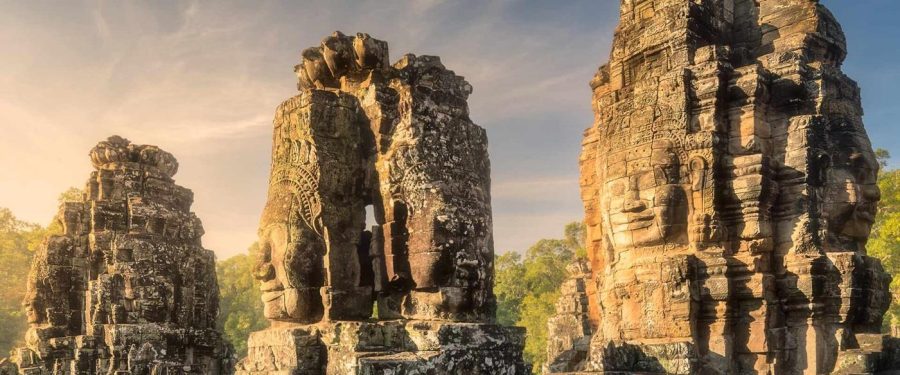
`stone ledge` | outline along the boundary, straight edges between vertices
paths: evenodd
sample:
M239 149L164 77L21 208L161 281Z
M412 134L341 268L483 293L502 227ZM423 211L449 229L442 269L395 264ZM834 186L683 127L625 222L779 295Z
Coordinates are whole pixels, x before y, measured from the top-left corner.
M531 372L521 355L524 344L524 329L487 324L397 320L377 322L334 322L311 325L293 325L277 327L252 333L248 342L248 356L238 363L236 370L239 375L317 374L341 375L361 375L395 373L410 374L455 374L464 369L469 372L497 374L524 375Z

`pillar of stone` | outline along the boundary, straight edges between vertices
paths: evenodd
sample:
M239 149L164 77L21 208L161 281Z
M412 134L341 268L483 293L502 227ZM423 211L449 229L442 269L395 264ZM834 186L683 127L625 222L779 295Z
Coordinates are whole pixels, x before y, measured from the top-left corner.
M584 363L589 351L593 323L590 318L588 294L588 287L591 282L590 276L591 272L589 263L583 259L578 259L567 267L568 279L564 281L560 289L560 297L555 305L557 313L548 320L547 347L548 357L554 360L545 364L544 373L551 373L561 371L580 371L584 369Z
M250 335L248 357L237 363L238 374L360 374L415 373L454 374L464 370L476 373L524 374L529 371L522 358L524 335L522 329L501 327L494 324L496 304L493 292L493 248L486 132L469 119L466 100L473 88L461 77L446 69L437 57L406 55L393 65L388 64L388 45L365 34L347 36L338 32L322 40L321 45L304 50L296 71L300 94L284 102L276 112L269 194L260 227L261 254L255 276L261 280L266 316L273 326ZM375 221L366 225L366 206L372 206Z
M16 349L14 359L22 374L231 374L231 353L215 326L218 309L218 291L214 253L201 247L203 229L199 219L190 211L194 196L191 191L175 184L172 178L178 167L175 157L155 146L137 145L115 136L98 144L89 154L95 169L86 185L82 199L64 203L55 219L62 225L63 234L49 236L35 255L26 289L25 309L30 327L25 337L26 346Z
M582 186L591 270L590 283L596 285L596 293L587 293L592 336L589 354L581 361L565 361L570 351L552 348L547 362L568 364L550 369L555 372L584 371L588 373L630 372L678 374L767 374L873 373L890 360L882 351L881 319L890 301L889 280L878 261L867 256L865 248L879 195L875 182L878 166L863 126L859 87L839 70L847 51L840 25L822 4L813 0L624 0L609 63L600 68L592 83L595 124L586 131L581 160ZM549 328L559 330L559 319L553 319ZM560 305L559 317L571 314Z

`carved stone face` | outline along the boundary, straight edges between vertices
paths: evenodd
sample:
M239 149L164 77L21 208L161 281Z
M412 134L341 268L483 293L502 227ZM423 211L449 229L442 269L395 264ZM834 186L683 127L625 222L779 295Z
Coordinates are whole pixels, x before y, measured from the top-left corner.
M26 319L29 324L40 324L46 321L43 310L43 304L38 295L38 294L30 284L27 290L23 305L26 315Z
M873 154L866 147L862 147L850 135L842 141L832 159L825 176L823 214L827 221L828 229L833 233L859 239L868 238L875 219L877 204L880 199L880 193L877 183L878 164Z
M678 184L680 179L678 159L669 146L655 143L656 147L649 145L638 146L627 151L627 158L633 160L608 160L606 177L601 193L601 208L605 228L611 232L609 238L615 249L622 249L634 247L654 246L683 241L687 218L685 193L682 186Z
M260 286L264 308L266 318L272 319L287 318L286 309L284 303L284 289L291 287L288 277L289 270L284 267L284 262L288 239L286 225L271 225L262 231L260 238L260 249L262 253L256 272L256 277L261 282Z
M262 299L264 304L264 314L266 318L276 320L305 321L313 319L316 311L322 302L309 300L311 296L318 295L318 288L322 286L322 275L321 255L323 251L321 240L312 230L293 230L286 225L280 223L266 226L260 233L260 262L257 266L256 276L261 282Z

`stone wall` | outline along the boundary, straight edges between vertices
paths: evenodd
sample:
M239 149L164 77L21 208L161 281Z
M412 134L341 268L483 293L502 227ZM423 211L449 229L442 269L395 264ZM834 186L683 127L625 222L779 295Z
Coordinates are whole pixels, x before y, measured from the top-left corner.
M880 333L882 317L889 304L889 276L864 252L879 195L876 183L878 165L862 124L859 87L839 70L846 53L845 39L837 20L815 0L624 0L609 63L601 67L591 83L596 123L585 132L581 161L581 179L593 290L587 293L592 340L585 360L552 371L638 371L652 373L760 374L873 373L883 339ZM548 362L556 363L566 351L553 347Z

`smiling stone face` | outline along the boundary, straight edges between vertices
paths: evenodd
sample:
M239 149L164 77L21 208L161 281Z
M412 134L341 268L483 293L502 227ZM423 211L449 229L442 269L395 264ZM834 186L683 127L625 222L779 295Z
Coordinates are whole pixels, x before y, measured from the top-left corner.
M877 185L878 163L867 141L855 131L837 132L834 138L837 152L833 152L825 172L823 214L826 219L829 231L833 234L844 236L859 240L865 240L870 235L881 193Z
M29 324L43 324L46 320L46 315L44 311L43 302L33 286L36 282L29 280L29 284L26 290L25 298L23 304L26 316L26 319Z
M679 161L668 142L655 142L651 144L641 145L626 150L620 159L610 158L607 162L606 180L602 187L601 206L605 227L609 230L611 242L616 249L662 245L668 243L682 243L686 238L687 207L684 189L679 183L680 179Z
M321 268L321 255L324 251L324 245L321 239L309 230L290 230L286 225L274 224L263 229L260 238L261 260L257 267L256 277L261 282L260 286L264 308L264 314L267 319L305 322L320 319L322 312L322 304L319 294L319 288L323 284Z

